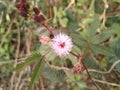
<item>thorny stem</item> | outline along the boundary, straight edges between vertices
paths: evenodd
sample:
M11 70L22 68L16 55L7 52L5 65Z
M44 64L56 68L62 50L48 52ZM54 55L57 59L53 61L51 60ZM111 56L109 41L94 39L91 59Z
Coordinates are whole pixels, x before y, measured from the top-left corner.
M81 61L89 77L95 86L96 86L97 90L101 90L99 88L93 80L87 68L82 60Z
M71 52L70 53L78 58L82 63L82 64L84 67L89 77L90 80L91 78L91 80L95 86L96 86L97 90L100 90L96 83L94 82L89 72L82 59L82 58L84 55L84 53L76 55L75 53Z
M54 35L52 31L52 27L48 25L48 24L44 22L40 22L49 32L51 35L52 36L54 37ZM30 14L28 14L29 17L33 19L34 17Z
M52 31L52 27L51 27L45 23L41 23L50 33L53 37L54 35Z

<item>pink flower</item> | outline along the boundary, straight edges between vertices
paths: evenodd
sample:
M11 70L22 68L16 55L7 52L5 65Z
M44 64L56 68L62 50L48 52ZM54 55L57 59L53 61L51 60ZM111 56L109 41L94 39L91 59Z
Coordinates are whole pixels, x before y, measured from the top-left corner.
M40 36L39 41L42 43L47 43L49 41L49 37L45 36Z
M62 33L59 34L55 36L54 37L52 40L52 48L60 57L68 55L71 50L73 45L72 46L72 41L70 37Z

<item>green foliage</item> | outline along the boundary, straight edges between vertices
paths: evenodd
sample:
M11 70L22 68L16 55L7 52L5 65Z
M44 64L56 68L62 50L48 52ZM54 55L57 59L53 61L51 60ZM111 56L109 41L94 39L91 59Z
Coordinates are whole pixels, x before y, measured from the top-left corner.
M101 31L99 34L95 35L94 36L92 40L92 41L94 44L98 44L103 42L110 38L113 34L119 34L119 30L118 32L119 28L118 24L113 24L113 25L105 30Z
M83 61L85 64L87 68L98 69L99 69L99 67L95 60L90 57L89 55L85 55L83 59ZM89 62L89 63L88 64L88 62Z
M44 66L45 60L44 62L43 58L41 58L38 63L37 66L36 66L31 78L30 89L31 90L32 90L34 84L38 77L42 71L42 69Z
M93 52L93 53L97 55L98 54L102 54L108 56L113 56L115 54L111 51L113 50L110 50L110 48L100 45L93 45L92 44L91 49Z
M111 0L114 2L120 3L120 0Z
M120 38L118 38L114 40L111 44L111 46L114 52L115 52L115 56L111 57L109 57L109 62L110 64L116 62L118 60L120 60L120 46L119 48L120 44ZM119 63L115 66L114 70L120 72L120 63Z
M100 26L100 21L98 17L97 16L93 18L95 19L91 22L90 28L89 26L88 30L88 39L90 39L91 41L92 38L96 33Z
M65 72L62 70L57 70L51 67L47 66L44 68L44 72L43 72L45 77L54 82L61 82L65 81L65 76L66 78Z
M14 70L16 71L20 71L21 70L25 67L34 62L36 62L42 59L42 56L39 54L33 54L33 55L29 57L24 61L22 63L18 64Z
M59 26L66 27L68 23L68 19L66 18L66 14L62 7L60 7L57 11L57 8L55 7L53 7L54 14L54 18L53 23L56 24L57 24L57 22L61 25Z

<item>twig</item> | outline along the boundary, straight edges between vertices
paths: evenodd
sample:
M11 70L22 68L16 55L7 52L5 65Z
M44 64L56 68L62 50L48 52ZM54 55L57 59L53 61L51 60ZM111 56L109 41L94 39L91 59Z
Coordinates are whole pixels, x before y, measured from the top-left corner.
M45 59L46 64L47 64L52 68L56 69L57 70L61 70L68 71L70 69L66 67L61 67L52 65L46 60Z
M15 62L13 61L0 61L0 65L3 64L7 64Z
M67 11L75 2L75 0L71 0L71 1L67 7L66 7L64 11Z
M98 86L93 80L89 72L82 59L84 55L84 53L76 55L75 53L71 52L72 55L76 56L79 60L79 62L80 60L87 73L89 77L95 86L96 86L97 90L100 90Z
M41 86L41 90L45 90L44 87L43 81L41 77L40 80Z
M54 33L52 31L52 27L48 25L48 24L44 22L40 22L40 24L44 26L49 32L53 37L54 35ZM29 17L33 19L35 19L33 18L35 17L30 14L28 14ZM43 13L43 15L44 15L44 14Z
M95 0L92 0L90 5L89 10L90 12L92 10L94 6Z
M89 53L92 59L98 64L98 62L91 51L90 49L89 52Z
M52 27L44 23L41 23L49 32L53 37L54 35L52 31Z
M31 41L31 34L32 34L30 30L29 29L26 35L26 52L28 57L30 55L30 51Z
M93 81L105 84L109 85L114 86L120 87L120 84L112 83L106 81L100 80L93 78Z
M119 62L120 64L120 60L118 60L114 62L108 71L105 72L96 70L94 69L88 69L89 72L95 72L103 74L109 74L114 68Z
M2 40L0 44L0 46L1 48L4 42L4 39L7 37L11 30L13 23L12 21L9 26L7 31L1 40Z
M16 67L19 54L20 42L20 31L18 29L18 42L16 52L15 58L15 62L14 67ZM14 71L11 78L10 85L10 90L13 90L13 84L16 72Z
M18 78L17 82L15 86L15 90L18 90L19 85L21 80L22 74L23 76L23 71L21 71Z
M107 0L103 0L104 4L104 10L102 16L103 21L102 22L101 28L104 28L105 27L106 19L106 13L108 6Z
M107 18L113 17L118 15L117 14L120 14L119 11L120 13L120 10L117 10L117 11L109 13L106 15L106 19Z
M87 68L82 60L81 61L89 77L95 86L96 86L97 90L100 90L96 83L94 82Z
M31 34L29 30L28 29L28 33L25 35L27 36L26 39L26 56L27 58L30 54L30 50L31 40ZM18 78L18 81L16 82L15 89L16 90L18 89L21 79L22 75L23 75L23 71L21 71ZM28 36L28 34L29 34L29 35Z

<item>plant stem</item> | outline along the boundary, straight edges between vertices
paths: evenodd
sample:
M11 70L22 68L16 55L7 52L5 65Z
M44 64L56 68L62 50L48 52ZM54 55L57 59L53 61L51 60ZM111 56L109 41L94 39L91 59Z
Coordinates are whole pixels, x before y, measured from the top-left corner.
M71 52L70 53L78 58L82 63L82 64L86 71L89 77L97 89L98 90L100 90L96 83L94 82L89 72L82 59L82 58L84 55L84 53L76 55L75 53Z
M48 24L44 22L40 22L40 24L41 24L49 31L50 35L54 37L54 35L52 31L52 27L48 25ZM28 14L29 17L33 19L34 19L34 16L30 14Z
M81 61L89 77L95 86L96 86L97 90L101 90L99 88L93 80L88 70L83 61L82 59Z
M41 23L49 32L54 38L54 35L52 31L52 27L48 25L45 23Z

